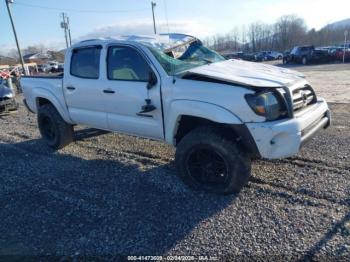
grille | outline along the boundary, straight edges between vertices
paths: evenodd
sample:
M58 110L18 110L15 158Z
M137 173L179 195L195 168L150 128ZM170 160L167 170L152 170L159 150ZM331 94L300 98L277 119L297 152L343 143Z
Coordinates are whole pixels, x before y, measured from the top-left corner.
M306 85L304 87L293 90L292 94L293 106L293 110L294 112L299 111L307 107L312 104L316 103L317 100L316 97L315 93L311 87L311 86Z

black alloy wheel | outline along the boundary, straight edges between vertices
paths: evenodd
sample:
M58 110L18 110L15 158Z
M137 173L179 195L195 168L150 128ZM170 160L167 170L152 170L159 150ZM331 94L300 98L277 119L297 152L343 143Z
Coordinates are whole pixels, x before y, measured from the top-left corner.
M189 153L186 160L186 168L190 177L197 183L209 190L215 189L218 190L225 188L227 183L228 177L228 166L223 156L217 151L209 146L205 145L200 145L193 148Z

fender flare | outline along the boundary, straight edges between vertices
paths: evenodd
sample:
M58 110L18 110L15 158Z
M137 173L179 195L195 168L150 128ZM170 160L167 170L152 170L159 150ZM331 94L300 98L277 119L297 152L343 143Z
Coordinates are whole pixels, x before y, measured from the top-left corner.
M170 113L167 118L165 122L165 128L166 132L165 137L166 142L175 145L174 138L178 128L179 122L183 115L203 118L209 120L213 122L224 124L244 124L238 117L228 110L218 105L206 102L194 100L173 100L168 109Z
M38 87L36 87L33 91L33 97L35 97L35 101L36 103L35 108L37 112L38 110L38 99L42 98L46 99L51 102L56 109L64 120L66 122L70 124L74 124L75 123L71 120L66 107L60 103L59 99L51 92L46 89Z

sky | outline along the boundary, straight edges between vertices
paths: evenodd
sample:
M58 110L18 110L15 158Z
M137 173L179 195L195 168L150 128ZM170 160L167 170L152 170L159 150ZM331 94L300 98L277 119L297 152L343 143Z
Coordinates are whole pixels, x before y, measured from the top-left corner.
M153 34L153 29L151 7L151 0L62 0L58 1L50 0L15 0L11 7L21 48L31 45L42 44L56 50L64 48L64 33L60 26L61 18L59 14L63 11L67 13L70 19L71 32L73 41L97 37L131 34ZM223 34L227 33L235 27L239 27L258 21L266 23L273 23L281 16L287 14L295 14L305 19L308 28L320 29L326 24L349 18L350 0L228 0L153 0L156 4L155 13L158 32L164 33L171 32L187 33L202 38L218 33ZM0 0L0 54L5 53L9 50L15 48L14 38L4 0Z

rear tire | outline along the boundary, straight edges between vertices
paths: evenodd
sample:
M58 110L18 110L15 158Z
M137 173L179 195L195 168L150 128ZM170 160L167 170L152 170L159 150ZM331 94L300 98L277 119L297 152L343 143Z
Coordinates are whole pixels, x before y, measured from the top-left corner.
M179 177L189 186L193 189L212 193L223 194L238 193L247 183L249 179L251 171L251 160L247 153L241 150L233 138L230 138L222 132L222 129L210 127L200 127L193 130L184 137L177 146L176 155L175 159Z
M307 61L308 62L306 57L302 57L302 63L303 65L307 65Z
M74 140L74 131L73 126L65 122L60 115L56 109L52 104L45 104L39 108L38 113L37 119L40 132L43 138L50 147L56 150L64 147L70 143Z

